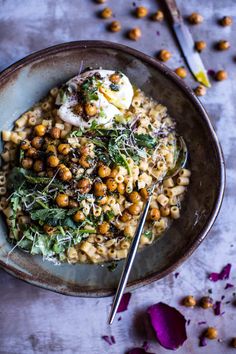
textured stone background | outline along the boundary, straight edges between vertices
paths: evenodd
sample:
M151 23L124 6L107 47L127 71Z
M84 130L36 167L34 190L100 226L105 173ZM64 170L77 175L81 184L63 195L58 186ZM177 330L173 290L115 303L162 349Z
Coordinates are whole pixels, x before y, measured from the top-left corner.
M223 305L225 314L216 318L211 311L182 309L187 319L192 319L188 329L189 340L177 353L230 353L234 351L229 346L229 339L236 334L236 313L235 300L231 289L224 291L225 281L214 284L207 280L208 271L219 271L223 265L229 262L233 264L232 274L230 282L236 283L235 254L236 241L235 224L235 191L236 107L235 103L236 91L236 67L235 58L236 52L235 33L236 25L230 28L222 28L217 23L217 19L224 15L236 15L236 0L178 0L179 6L184 16L196 10L205 16L204 24L190 28L195 39L205 39L209 48L201 55L207 69L215 69L226 68L229 73L229 80L221 83L213 83L213 87L202 100L210 115L223 147L227 168L227 186L224 202L218 219L206 240L189 260L178 270L180 274L176 280L173 274L158 282L137 290L133 294L128 311L122 314L122 320L110 327L106 324L111 298L99 299L84 299L67 297L42 290L24 283L0 271L0 354L64 353L95 354L102 353L123 354L129 348L140 346L145 338L142 326L142 314L149 305L159 301L163 301L180 308L179 301L183 295L193 294L198 297L204 295L209 288L213 288L213 298L219 300L224 293L226 301L231 300L231 304ZM132 16L133 0L108 0L108 4L113 8L116 18L121 19L124 32L115 34L105 31L106 22L98 18L97 13L104 5L97 5L91 0L0 0L0 69L3 69L15 61L36 50L63 42L84 39L104 39L123 43L136 48L152 56L162 48L169 48L173 54L173 58L167 63L172 69L183 63L179 50L166 23L160 24L151 22L147 19L137 20ZM198 336L202 329L197 323L204 320L210 325L216 325L223 342L213 341L203 348L198 348ZM138 24L142 30L143 36L139 42L132 42L125 38L124 31ZM214 41L228 38L233 46L229 51L220 53L214 51ZM137 4L144 4L153 11L159 7L155 0L135 0ZM110 347L100 338L103 334L114 335L117 343ZM156 353L168 353L152 339L150 351ZM192 87L196 85L189 74L187 81Z

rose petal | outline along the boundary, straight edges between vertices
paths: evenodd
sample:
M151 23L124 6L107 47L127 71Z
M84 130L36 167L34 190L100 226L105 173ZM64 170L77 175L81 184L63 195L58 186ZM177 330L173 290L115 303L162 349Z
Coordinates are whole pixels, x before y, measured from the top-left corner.
M227 264L222 270L220 273L211 273L208 278L212 281L215 282L219 280L223 280L228 279L230 274L231 268L231 264Z
M177 273L174 273L175 278L177 279L180 273L179 272L175 272Z
M149 345L147 341L144 341L142 347L143 349L147 351L149 349Z
M203 347L206 346L207 346L207 344L206 337L203 335L202 334L199 338L199 346Z
M221 314L221 301L216 301L214 305L213 306L214 314L217 316Z
M131 293L127 292L129 293L125 293L122 297L121 301L118 308L117 313L123 312L127 310L131 296Z
M226 289L234 287L234 285L230 283L226 283L224 290L225 289Z
M208 323L205 321L202 321L198 322L198 325L202 325Z
M127 352L127 354L153 354L155 353L151 353L147 352L144 348L140 348L136 347L138 348L134 348Z
M104 341L110 345L111 345L115 344L115 340L114 336L111 336L105 335L101 337Z
M160 302L149 307L147 311L149 315L152 326L156 334L157 339L162 346L167 349L172 349L172 350L176 349L182 345L187 338L186 331L186 320L182 314L176 309L164 303Z

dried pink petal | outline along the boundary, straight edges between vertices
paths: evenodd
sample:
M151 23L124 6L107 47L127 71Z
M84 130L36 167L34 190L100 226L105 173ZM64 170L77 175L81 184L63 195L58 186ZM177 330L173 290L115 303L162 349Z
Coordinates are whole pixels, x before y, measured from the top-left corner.
M149 349L149 345L147 341L144 341L142 347L144 349L147 351Z
M114 336L111 336L105 335L101 337L104 341L110 345L111 345L115 344L115 340Z
M220 273L211 273L208 278L212 281L215 282L219 280L223 280L228 279L230 274L231 268L231 264L227 264L222 270Z
M199 346L200 346L202 347L207 346L206 336L205 338L204 334L200 336L199 339Z
M214 305L213 306L214 313L216 316L221 315L221 301L216 301Z
M186 329L186 320L182 314L176 309L164 303L160 302L149 307L147 311L153 328L156 334L157 339L162 346L167 349L171 349L173 350L179 348L184 342L187 338Z
M198 322L198 325L202 325L208 323L205 321L202 321Z
M224 290L225 289L226 289L234 287L234 285L230 283L226 283Z
M127 310L131 296L131 293L127 292L129 293L125 293L122 297L121 301L118 308L117 313L123 312Z
M127 354L153 354L155 353L151 353L147 352L144 348L140 348L136 347L138 348L134 348L127 352Z

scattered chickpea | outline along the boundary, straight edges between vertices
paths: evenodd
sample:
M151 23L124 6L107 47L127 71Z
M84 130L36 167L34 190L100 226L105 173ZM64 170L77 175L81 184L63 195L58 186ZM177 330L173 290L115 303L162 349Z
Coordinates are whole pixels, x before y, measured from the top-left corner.
M59 161L58 157L57 157L53 155L52 155L48 157L47 162L49 166L53 168L53 167L57 167L59 165Z
M109 29L113 32L119 32L121 29L121 25L120 21L112 21L109 27Z
M78 208L79 205L77 201L72 199L69 200L69 206L68 204L69 208Z
M20 148L23 150L28 150L30 148L30 144L29 141L23 140L20 145Z
M29 169L31 168L33 164L33 160L30 158L24 158L23 160L22 158L21 164L24 169Z
M111 8L107 7L108 8L104 8L101 13L101 17L104 19L106 19L111 18L113 14Z
M140 6L136 8L136 15L138 18L142 18L147 16L148 12L148 9L147 8L143 6Z
M118 172L119 171L115 168L113 169L112 170L109 177L115 178L117 176Z
M63 208L68 206L69 204L69 197L68 195L63 193L59 193L56 197L56 202L58 206Z
M79 160L79 164L84 168L89 168L90 166L90 164L88 160L88 156L86 155L82 155Z
M80 211L78 211L74 214L73 219L75 222L81 222L85 220L85 216L83 212L79 210Z
M53 139L59 139L61 134L61 130L59 128L55 127L53 127L52 129L51 127L50 134Z
M194 91L197 96L203 96L205 95L207 91L206 87L200 84L200 85L195 88Z
M117 189L118 193L122 195L125 194L125 184L123 183L119 183L117 187Z
M34 148L39 149L42 147L44 140L42 137L38 136L37 136L32 139L31 144Z
M218 50L224 51L222 50L228 50L230 48L230 44L229 41L225 40L221 40L217 43L217 46Z
M42 172L44 169L44 164L42 160L36 160L33 165L33 168L35 172Z
M142 188L140 191L140 194L143 199L147 199L149 195L149 194L146 188Z
M134 191L130 193L128 197L129 197L130 202L134 203L138 203L141 199L141 198L140 194L136 191Z
M212 308L213 306L213 299L211 297L207 296L203 297L200 300L200 306L204 309Z
M196 300L193 296L189 295L191 296L186 296L183 300L183 305L187 307L192 307L196 306Z
M68 168L64 167L66 168L61 168L59 171L59 178L63 181L68 181L72 179L72 174L70 170L68 169L70 168Z
M196 41L195 44L195 48L198 52L202 52L207 46L206 42L202 40L200 41Z
M218 81L222 81L227 79L228 77L228 75L226 71L224 70L221 70L217 71L217 72L215 76L215 79Z
M152 19L153 21L157 21L159 22L163 21L164 17L164 13L162 11L158 10L157 12L152 15Z
M86 103L85 106L85 113L89 116L93 116L97 114L97 106L96 108L95 104L91 103Z
M185 68L184 67L180 67L176 69L175 68L175 73L181 78L183 79L186 78L187 74L187 72Z
M109 166L108 166L103 165L99 167L98 172L99 177L104 178L109 176L111 172L111 170Z
M127 222L131 220L132 218L131 214L127 211L125 210L121 216L120 215L120 220L123 222Z
M82 178L82 179L78 181L77 186L78 189L81 194L85 194L89 192L90 191L92 186L91 187L91 183L89 179L87 178Z
M236 348L236 337L234 338L233 338L231 342L231 346L234 348Z
M221 20L220 22L222 26L231 26L233 24L233 20L231 16L224 16Z
M110 192L114 192L117 188L117 183L114 179L110 178L108 178L106 182L106 185L108 189Z
M58 152L61 154L65 156L69 154L70 150L70 145L68 144L59 144L58 148Z
M139 215L141 211L141 208L139 204L133 203L135 204L133 204L128 208L128 212L132 215Z
M36 149L32 147L31 147L27 150L26 155L28 157L36 158L38 155L38 153Z
M149 215L150 217L150 219L156 221L160 219L160 210L158 208L154 208L152 209L151 210Z
M194 24L199 24L203 22L203 16L198 13L195 12L191 14L188 18L188 19L190 23L196 25Z
M104 183L100 182L96 182L94 185L94 192L95 196L100 197L98 196L103 196L105 195L107 191L107 187Z
M98 232L102 234L106 234L109 230L110 227L108 223L106 222L104 222L98 226Z
M165 62L169 60L172 56L172 54L168 51L164 49L165 50L162 50L160 51L158 56L161 61Z
M121 78L120 74L119 73L115 73L111 75L110 76L109 78L112 83L117 84L118 84Z
M137 27L132 29L131 29L128 34L128 36L131 40L135 40L136 41L140 39L142 34L140 29Z
M34 131L36 135L41 137L45 135L46 131L46 127L44 125L40 124L41 125L36 125L34 129Z
M208 328L205 333L205 337L211 340L216 339L218 335L218 332L216 328L212 327L208 327Z

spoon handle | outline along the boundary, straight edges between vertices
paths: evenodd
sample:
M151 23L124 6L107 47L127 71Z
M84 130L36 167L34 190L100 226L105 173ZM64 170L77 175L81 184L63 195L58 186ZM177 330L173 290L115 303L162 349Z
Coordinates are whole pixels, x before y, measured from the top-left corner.
M114 298L109 317L109 324L112 324L116 314L127 283L129 276L134 260L136 254L140 239L146 219L153 193L154 188L153 188L147 200L139 221L135 234L130 247L128 255L126 259L120 280L118 286L115 297Z

